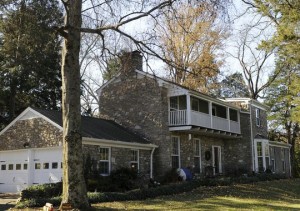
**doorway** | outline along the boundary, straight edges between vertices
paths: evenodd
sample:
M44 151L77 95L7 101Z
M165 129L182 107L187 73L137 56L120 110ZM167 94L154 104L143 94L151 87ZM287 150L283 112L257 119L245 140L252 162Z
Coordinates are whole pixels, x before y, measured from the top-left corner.
M216 175L220 174L222 173L221 156L221 147L219 146L212 146L212 153L213 151L212 155L213 169L213 174Z

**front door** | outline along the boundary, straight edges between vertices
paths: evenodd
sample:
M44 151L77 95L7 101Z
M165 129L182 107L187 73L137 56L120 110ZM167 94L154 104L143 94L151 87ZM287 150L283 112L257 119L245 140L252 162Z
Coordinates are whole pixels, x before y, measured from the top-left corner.
M221 147L219 146L213 146L212 149L212 153L213 151L212 155L213 169L214 169L213 171L214 175L218 175L218 174L222 173L221 158Z

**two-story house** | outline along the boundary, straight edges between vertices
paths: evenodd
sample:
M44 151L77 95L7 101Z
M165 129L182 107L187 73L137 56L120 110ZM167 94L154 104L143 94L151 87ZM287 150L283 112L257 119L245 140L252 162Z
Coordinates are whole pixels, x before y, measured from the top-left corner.
M93 162L93 167L102 175L109 175L111 171L123 167L133 168L157 179L172 168L189 167L197 174L206 176L225 174L237 174L253 172L270 171L290 175L289 145L268 140L267 135L267 107L255 100L246 98L232 99L217 99L208 95L192 90L151 74L144 72L142 68L143 62L139 52L126 53L122 58L122 67L121 72L101 87L97 92L100 99L100 113L103 118L82 117L83 154L86 159L89 155ZM0 132L0 192L16 192L34 184L41 184L62 181L62 117L60 112L40 109L28 108Z
M100 101L100 116L113 120L145 137L158 147L154 154L154 169L157 176L163 175L166 171L172 168L191 167L195 173L204 174L225 174L258 171L269 169L278 173L290 173L289 152L289 145L282 143L272 142L267 139L267 120L266 115L267 107L255 100L247 99L217 99L208 95L192 90L151 74L144 72L142 66L142 57L138 51L124 54L121 60L122 64L121 72L105 84L97 91Z

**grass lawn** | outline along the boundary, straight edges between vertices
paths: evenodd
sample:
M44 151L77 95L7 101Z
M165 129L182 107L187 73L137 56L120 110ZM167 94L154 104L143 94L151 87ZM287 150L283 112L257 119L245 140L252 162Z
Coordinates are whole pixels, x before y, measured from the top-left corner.
M117 202L93 204L94 210L223 210L300 210L300 179L293 179L291 180L285 180L265 182L260 182L253 184L241 184L229 186L211 187L201 187L190 192L171 196L166 196L140 201L135 201Z

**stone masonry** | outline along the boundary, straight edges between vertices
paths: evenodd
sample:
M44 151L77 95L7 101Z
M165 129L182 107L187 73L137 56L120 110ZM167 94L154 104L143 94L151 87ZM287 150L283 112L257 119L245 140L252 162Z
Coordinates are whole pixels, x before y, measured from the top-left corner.
M52 147L61 145L62 139L62 131L57 128L48 122L41 118L36 118L28 120L19 120L3 134L0 137L0 150L11 150L24 149L25 147L34 148Z

